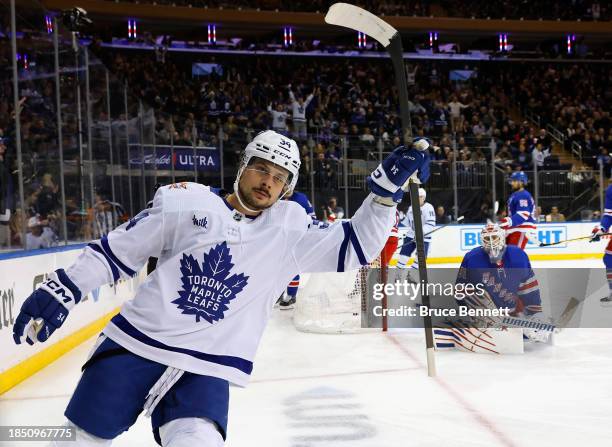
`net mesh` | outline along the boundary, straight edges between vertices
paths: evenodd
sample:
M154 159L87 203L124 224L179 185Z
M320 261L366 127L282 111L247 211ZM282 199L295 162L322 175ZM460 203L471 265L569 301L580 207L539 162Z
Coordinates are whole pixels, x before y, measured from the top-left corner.
M368 301L368 282L371 278L372 269L380 267L380 259L376 259L373 263L356 270L344 272L312 273L305 277L297 297L296 305L293 318L296 329L306 332L325 333L353 333L361 330L361 315L366 312Z

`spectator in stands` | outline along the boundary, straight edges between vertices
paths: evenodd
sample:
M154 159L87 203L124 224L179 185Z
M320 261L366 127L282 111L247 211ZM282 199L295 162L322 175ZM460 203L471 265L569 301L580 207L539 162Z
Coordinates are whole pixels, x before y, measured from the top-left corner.
M597 162L598 166L602 169L605 177L609 179L612 165L612 158L610 157L606 148L601 148L600 153L597 158Z
M452 215L446 213L444 206L440 205L436 208L436 225L442 225L450 223L452 220Z
M10 246L22 248L23 246L22 232L23 224L23 214L22 210L18 208L11 216L9 221L10 241Z
M337 165L331 160L325 159L325 152L318 152L316 155L313 166L315 186L323 189L335 189L335 182L336 176L334 167Z
M527 1L521 2L506 0L465 0L460 2L448 0L441 0L440 4L450 17L465 17L503 19L536 19L559 20L599 20L604 16L609 17L610 8L602 5L600 1L592 0L569 1L565 0Z
M532 152L531 156L534 164L539 168L543 167L546 159L550 154L550 149L546 149L540 140L536 145Z
M11 193L11 181L10 170L5 161L5 156L7 148L2 138L0 138L0 248L10 246L10 238L9 223L11 215L11 205L10 201Z
M272 129L279 133L286 135L288 134L287 124L287 120L288 114L285 112L283 104L277 104L276 109L271 108L273 103L269 104L267 109L270 114L272 118Z
M382 2L368 1L356 2L376 15L395 16L421 16L428 17L432 14L431 5L438 6L435 10L436 16L448 17L509 19L586 20L609 20L610 10L608 3L595 0L538 0L534 1L488 0L465 0L461 2L446 0L433 1L423 0L395 0ZM272 1L218 0L121 0L125 2L131 1L136 3L180 6L234 9L238 8L247 9L286 11L297 12L323 12L328 9L330 2L318 0L278 0ZM144 42L151 39L140 39ZM407 82L411 85L410 76Z
M478 116L474 116L473 121L474 123L472 127L472 133L475 137L476 136L482 135L486 133L486 128L481 120L478 120Z
M288 88L291 107L292 107L293 137L299 142L305 140L307 135L307 127L306 110L319 89L314 90L305 100L300 96L296 99L296 98L291 88L291 84L289 84Z
M60 207L59 186L54 183L52 175L46 172L42 177L40 191L37 197L35 205L36 212L40 215L41 219L47 219L48 216L54 216Z
M296 0L258 1L236 0L232 1L224 0L139 0L139 3L151 3L163 5L198 7L217 8L222 7L226 9L237 8L247 9L287 11L298 12L325 12L329 6L329 2L325 2L320 0ZM406 0L402 1L368 2L362 5L374 13L390 16L398 15L421 16L428 16L430 13L430 2L425 0Z
M539 135L536 140L535 138L533 144L537 146L538 143L542 145L542 150L550 150L552 146L551 145L551 139L546 130L544 129L540 129L539 134Z
M530 170L531 166L531 154L528 153L526 147L523 143L519 148L518 154L516 158L517 162L521 169L525 171Z
M94 225L94 237L99 238L107 234L120 224L125 220L125 212L122 206L107 199L101 194L97 193L95 194L94 215L93 223Z
M368 126L364 127L363 131L360 137L360 140L365 144L372 146L374 145L376 141L376 137L372 134L372 130Z
M565 222L565 215L559 212L559 208L556 206L552 206L551 208L551 212L546 217L546 222Z
M512 164L513 162L512 154L511 154L507 145L503 145L500 151L496 152L495 159L495 163L504 166Z
M593 177L593 172L588 170L585 168L580 168L577 164L573 164L571 170L568 174L568 180L576 185L592 183L595 181Z
M340 162L342 159L342 153L341 149L338 145L331 143L330 143L327 148L325 152L325 158L328 160L336 162Z
M464 104L457 100L457 96L453 95L451 101L447 105L449 111L451 122L451 128L454 133L463 126L463 119L462 110L470 106Z
M56 244L57 238L51 229L50 229L46 220L41 220L40 216L36 215L29 218L27 228L28 230L26 236L26 250L45 248L48 248Z
M322 206L323 218L324 221L331 222L344 218L344 209L337 204L337 199L335 196L331 196L328 200L326 205Z

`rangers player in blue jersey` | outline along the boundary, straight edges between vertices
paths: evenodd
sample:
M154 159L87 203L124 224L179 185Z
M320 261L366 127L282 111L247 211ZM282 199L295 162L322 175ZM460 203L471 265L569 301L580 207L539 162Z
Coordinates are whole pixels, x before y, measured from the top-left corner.
M609 185L606 190L605 195L605 201L604 212L600 224L593 229L593 236L591 240L594 242L599 241L602 234L607 233L612 223L612 185ZM612 239L610 239L605 249L605 252L603 258L604 264L606 268L606 273L609 289L609 296L601 299L600 302L602 306L607 307L612 306Z
M113 439L132 426L143 409L151 418L155 441L165 447L221 447L226 437L230 383L245 387L252 371L254 357L275 300L298 272L345 271L367 264L381 252L395 217L396 205L403 194L402 187L416 170L424 183L429 159L426 140L417 140L411 148L397 147L367 179L371 191L351 220L328 225L316 223L294 202L281 200L296 184L301 161L296 142L272 130L258 134L245 148L232 193L226 195L205 185L183 182L158 188L152 206L105 236L89 244L72 266L50 273L46 281L25 300L12 330L15 343L45 342L69 317L69 311L93 289L138 274L150 256L158 258L157 266L104 329L88 361L64 415L76 428L76 441L56 442L54 446L89 447L109 446Z
M288 310L293 308L296 302L296 297L300 282L300 275L298 274L290 282L285 293L280 297L277 303L281 310ZM286 200L290 200L298 203L313 220L316 220L316 214L314 213L314 209L307 196L303 193L294 190L289 192L286 197Z
M523 172L513 172L510 177L510 182L514 192L509 198L507 204L508 217L506 217L499 222L499 226L506 231L506 244L519 247L523 250L531 238L533 240L536 229L534 214L535 208L534 201L531 195L525 188L528 182L527 175Z

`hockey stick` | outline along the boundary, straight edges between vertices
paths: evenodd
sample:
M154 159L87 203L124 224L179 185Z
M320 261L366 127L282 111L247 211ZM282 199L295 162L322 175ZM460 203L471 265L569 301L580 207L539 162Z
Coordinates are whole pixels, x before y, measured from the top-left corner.
M450 225L460 223L464 218L464 216L460 216L456 221L450 222L446 224L444 224L428 232L423 235L425 237L434 233ZM400 249L405 245L405 242L401 242L403 243L395 250Z
M591 235L589 236L585 236L576 238L568 239L561 241L550 243L541 243L540 242L539 247L545 247L552 246L565 243L581 240L590 239L594 236ZM599 236L599 237L608 236L612 236L612 233L604 233L600 235Z
M578 305L582 302L574 297L572 297L566 306L564 310L560 316L557 322L557 326L559 330L565 328L576 312Z
M569 322L573 317L581 301L573 297L572 296L556 322L547 323L542 321L530 320L523 317L504 317L501 321L500 328L505 326L540 330L547 332L559 332L566 327Z
M460 223L464 218L464 216L459 216L456 221L450 222L446 224L444 224L424 234L424 236L427 236L432 234L448 226L448 225Z
M411 148L413 140L411 121L408 102L409 102L407 78L403 58L403 50L401 36L398 31L382 19L359 7L345 3L336 3L331 6L325 17L325 21L330 24L340 26L361 32L379 42L389 53L395 73L396 83L398 89L404 145ZM409 188L414 217L416 242L420 281L427 285L427 275L425 254L417 180L416 173L409 180ZM431 317L425 316L424 321L427 354L428 376L435 376L435 366L433 333ZM430 307L430 300L428 294L422 293L422 305Z

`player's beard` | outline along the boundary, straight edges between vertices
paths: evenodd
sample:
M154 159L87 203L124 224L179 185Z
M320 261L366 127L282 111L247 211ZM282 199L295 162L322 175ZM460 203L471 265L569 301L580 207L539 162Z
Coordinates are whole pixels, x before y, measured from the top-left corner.
M275 201L265 206L258 205L253 196L253 192L246 193L243 189L239 183L238 187L239 193L242 200L247 207L254 211L262 211L268 208L273 205ZM271 195L269 191L265 191L266 194ZM261 187L259 190L262 191Z

